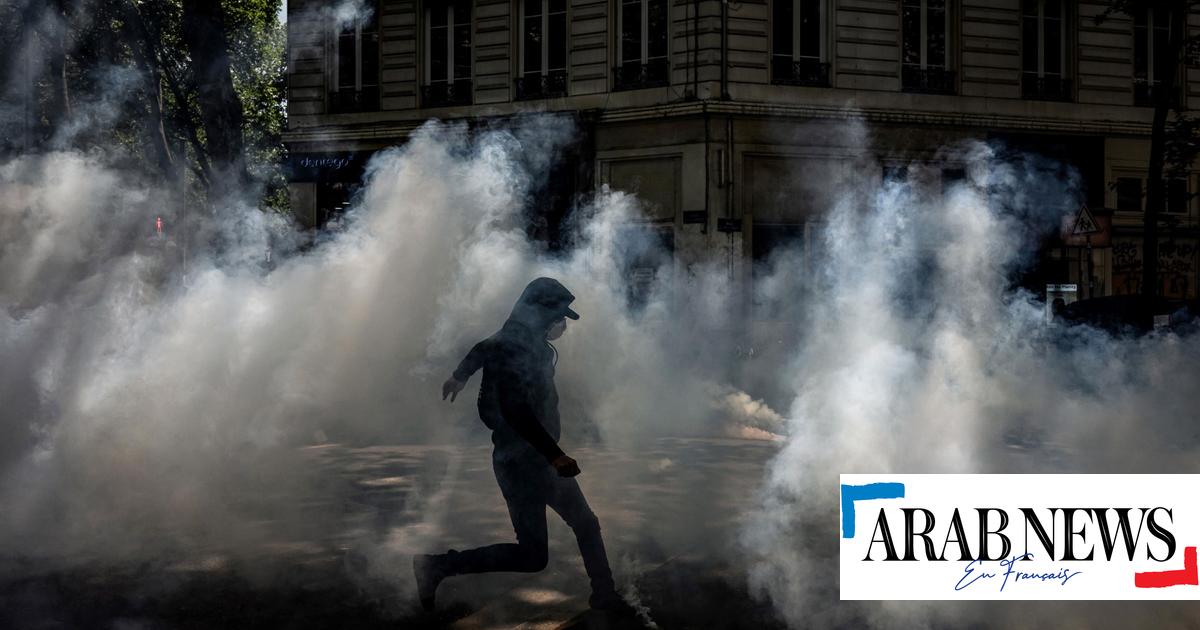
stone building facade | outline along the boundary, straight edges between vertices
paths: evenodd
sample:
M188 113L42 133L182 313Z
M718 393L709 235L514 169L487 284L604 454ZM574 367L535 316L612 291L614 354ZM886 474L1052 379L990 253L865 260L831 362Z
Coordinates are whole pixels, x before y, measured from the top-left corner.
M830 185L866 156L884 178L917 163L935 188L963 177L962 166L937 149L964 139L1001 140L1006 147L1043 155L1071 166L1079 174L1078 204L1086 203L1103 229L1090 245L1078 238L1048 241L1030 287L1074 283L1078 298L1136 292L1141 278L1140 240L1153 94L1163 77L1155 72L1170 27L1200 31L1200 15L1179 26L1153 13L1096 20L1108 5L1100 0L378 0L349 20L329 2L288 1L288 132L293 210L303 220L316 226L336 215L351 193L371 152L400 143L426 119L496 120L536 111L572 114L580 126L580 138L557 177L554 200L599 185L634 191L646 202L648 218L641 226L663 241L679 269L699 260L726 260L732 275L752 286L754 265L784 244L803 246L827 201ZM1160 263L1164 295L1196 298L1199 172L1171 182ZM1177 77L1178 97L1189 108L1200 107L1200 67L1184 66ZM859 134L844 130L862 121L872 132L870 149ZM564 209L547 209L551 231Z

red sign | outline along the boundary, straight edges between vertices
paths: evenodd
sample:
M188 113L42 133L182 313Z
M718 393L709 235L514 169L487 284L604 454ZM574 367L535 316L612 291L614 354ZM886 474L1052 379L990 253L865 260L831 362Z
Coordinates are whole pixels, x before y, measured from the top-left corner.
M1063 244L1068 246L1085 247L1089 245L1102 248L1111 246L1111 237L1112 211L1105 209L1090 210L1085 203L1073 216L1069 215L1063 217L1060 233Z

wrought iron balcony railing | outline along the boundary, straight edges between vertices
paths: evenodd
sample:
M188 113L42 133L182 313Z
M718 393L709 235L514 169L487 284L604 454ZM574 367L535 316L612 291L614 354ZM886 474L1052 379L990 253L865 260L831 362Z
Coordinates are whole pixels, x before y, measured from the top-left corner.
M830 86L830 64L821 62L817 59L794 59L790 57L777 57L772 59L772 83L786 85L825 87Z
M1134 88L1134 102L1135 106L1143 106L1150 107L1155 106L1159 93L1163 91L1164 87L1161 81L1150 81L1144 78L1135 78L1133 86ZM1166 94L1168 101L1168 105L1172 107L1177 106L1179 102L1179 95L1178 91L1173 91Z
M925 68L906 64L902 69L902 91L931 94L954 94L956 90L955 80L956 76L955 72L944 68L929 67Z
M663 87L669 85L669 66L666 58L652 60L646 63L634 62L627 62L615 68L615 90L626 90L657 87Z
M1022 97L1028 99L1069 102L1073 100L1072 88L1073 84L1071 80L1066 78L1049 76L1039 77L1034 73L1022 73Z
M421 107L437 107L457 105L468 105L472 103L473 97L473 85L470 79L463 79L450 82L446 81L434 82L421 87Z
M515 95L515 100L525 100L547 98L562 97L567 95L567 75L566 70L556 70L543 74L530 74L514 79Z
M378 87L372 87L359 90L349 90L343 89L330 92L330 113L348 113L370 111L378 111L380 107L380 92Z

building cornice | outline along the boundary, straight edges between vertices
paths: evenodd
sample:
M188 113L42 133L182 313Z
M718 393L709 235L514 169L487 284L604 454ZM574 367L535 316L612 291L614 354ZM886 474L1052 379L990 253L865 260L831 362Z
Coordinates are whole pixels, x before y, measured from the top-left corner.
M804 120L826 120L859 121L871 124L917 126L1004 131L1098 135L1150 136L1150 122L1103 119L1077 119L1049 116L1036 116L990 113L849 107L814 104L792 104L721 100L709 100L595 110L562 110L554 113L592 112L599 123L615 123L701 116L705 114ZM283 133L284 143L305 143L393 141L407 137L433 116L403 120L362 123L321 125L291 129ZM505 118L530 114L527 112L502 112L490 110L486 112L443 117L444 121Z

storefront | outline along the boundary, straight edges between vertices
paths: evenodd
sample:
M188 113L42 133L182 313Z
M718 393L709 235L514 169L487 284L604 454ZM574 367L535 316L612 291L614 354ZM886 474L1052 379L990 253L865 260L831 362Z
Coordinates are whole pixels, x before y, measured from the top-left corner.
M354 195L361 186L366 163L374 153L373 151L357 151L329 153L299 153L291 155L287 163L292 213L303 226L310 228L322 228L339 221L351 203Z

